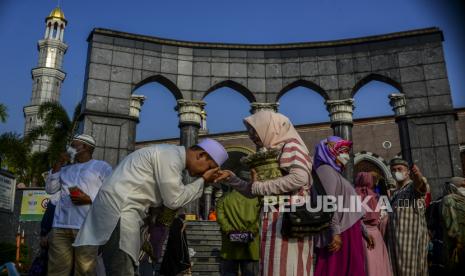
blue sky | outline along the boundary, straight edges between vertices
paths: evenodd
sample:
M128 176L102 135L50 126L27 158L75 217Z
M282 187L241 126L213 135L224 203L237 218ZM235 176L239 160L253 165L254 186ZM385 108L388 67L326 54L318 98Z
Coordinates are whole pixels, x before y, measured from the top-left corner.
M465 107L464 79L465 67L463 50L465 43L459 11L460 1L422 0L291 0L287 1L265 0L246 0L224 1L217 0L177 1L81 0L77 1L61 0L61 6L69 23L65 33L65 42L70 46L64 60L64 70L68 73L61 92L61 101L70 112L82 96L87 48L86 38L94 27L99 27L175 39L199 41L249 43L279 43L309 41L320 41L372 35L436 26L442 29L445 35L444 45L447 67L455 107ZM57 4L58 0L0 0L0 55L3 65L0 69L0 102L7 105L10 116L6 124L0 124L0 132L11 131L22 133L24 125L22 107L28 104L31 96L32 83L30 70L38 63L36 43L44 34L44 19ZM138 127L137 140L146 140L179 136L174 98L162 85L149 84L137 89L136 94L144 94L148 98L141 114L141 122ZM241 119L249 114L249 103L240 94L224 87L206 97L209 129L213 133L243 129ZM289 116L295 124L328 121L328 115L320 96L305 88L297 88L280 98L281 112ZM392 114L386 96L396 90L385 84L373 82L363 87L356 96L356 118Z

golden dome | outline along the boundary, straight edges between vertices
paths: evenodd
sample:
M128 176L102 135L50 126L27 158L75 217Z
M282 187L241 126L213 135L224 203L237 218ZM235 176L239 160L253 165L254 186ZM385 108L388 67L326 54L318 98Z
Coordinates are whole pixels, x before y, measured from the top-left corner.
M63 12L59 7L55 7L57 8L54 8L46 19L46 20L53 19L51 18L59 19L65 22L67 22L67 20L66 20Z

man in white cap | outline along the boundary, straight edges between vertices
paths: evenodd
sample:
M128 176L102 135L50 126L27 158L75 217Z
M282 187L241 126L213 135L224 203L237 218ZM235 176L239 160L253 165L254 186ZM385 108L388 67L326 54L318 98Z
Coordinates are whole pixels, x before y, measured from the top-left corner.
M95 248L87 247L73 249L72 245L78 232L82 225L91 205L104 181L111 173L112 169L110 165L104 161L92 159L92 154L95 147L95 141L93 137L89 135L82 134L73 137L71 144L67 147L67 152L62 154L60 160L54 165L46 180L45 189L47 193L58 195L53 221L53 226L49 236L49 251L48 271L47 275L51 276L58 275L93 275L95 270L96 261L95 256L96 252Z
M74 246L102 246L103 258L107 275L133 275L137 273L138 260L140 249L140 230L149 207L166 207L173 210L177 210L192 201L202 196L204 183L212 183L220 166L228 159L228 154L221 144L212 139L205 139L198 144L188 149L182 146L161 144L143 148L136 151L127 156L116 168L110 177L102 187L76 239ZM184 170L197 179L186 186L182 181L182 177Z

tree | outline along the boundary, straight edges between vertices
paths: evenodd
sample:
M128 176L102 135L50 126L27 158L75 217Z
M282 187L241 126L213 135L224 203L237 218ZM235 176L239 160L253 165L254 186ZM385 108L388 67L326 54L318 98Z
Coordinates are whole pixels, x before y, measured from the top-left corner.
M70 119L64 108L58 103L47 102L40 106L38 116L43 123L42 125L34 128L24 137L16 133L10 132L4 133L0 135L0 159L2 162L2 166L6 165L10 171L16 175L18 182L31 183L35 186L41 186L45 183L42 174L50 169L52 164L56 162L70 140L77 127L77 121L80 111L80 104L76 106L73 119ZM42 136L47 136L50 142L48 148L42 152L32 152L32 143Z
M42 175L42 173L50 169L47 152L31 152L31 143L15 132L7 132L0 135L0 158L2 167L7 167L16 177L18 183L32 184L32 186L43 186L44 182Z
M42 136L47 136L49 141L48 148L44 151L47 155L48 166L50 166L57 161L60 155L66 148L66 146L70 141L76 130L78 123L78 119L81 109L81 104L78 104L75 108L74 113L71 119L62 105L54 102L46 102L39 106L38 118L43 121L42 125L36 127L30 130L30 131L26 137L27 143L31 143Z
M7 118L8 118L7 109L7 107L5 105L0 103L0 122L5 123Z

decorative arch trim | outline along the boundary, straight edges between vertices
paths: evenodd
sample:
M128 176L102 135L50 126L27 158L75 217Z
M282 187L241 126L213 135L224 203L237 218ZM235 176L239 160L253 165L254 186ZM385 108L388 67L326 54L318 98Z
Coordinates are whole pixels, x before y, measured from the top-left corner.
M401 94L402 92L403 94L401 85L396 81L389 77L376 73L371 73L364 77L356 83L351 93L352 99L358 91L365 85L372 81L378 81L392 86L397 89Z
M386 161L381 157L371 152L360 152L355 154L354 160L354 164L358 164L360 162L365 160L373 163L377 166L382 170L384 175L387 180L392 178L390 170L388 165Z
M232 89L244 96L250 103L255 102L256 102L256 98L254 94L247 88L241 84L236 82L232 80L224 80L214 85L206 91L202 98L203 99L211 93L216 90L225 87L231 88Z
M316 92L317 93L326 100L330 99L325 91L325 90L318 85L313 82L307 80L299 79L285 86L279 93L276 100L277 101L285 94L289 91L293 89L298 87L302 87L307 88Z
M148 83L152 83L153 82L158 83L166 87L173 95L176 99L177 100L183 99L183 96L181 92L177 86L171 81L167 78L162 75L153 75L155 76L150 76L138 83L134 86L133 92L140 87Z
M227 152L239 152L243 153L247 155L255 153L255 151L247 147L243 146L226 146L225 148Z

